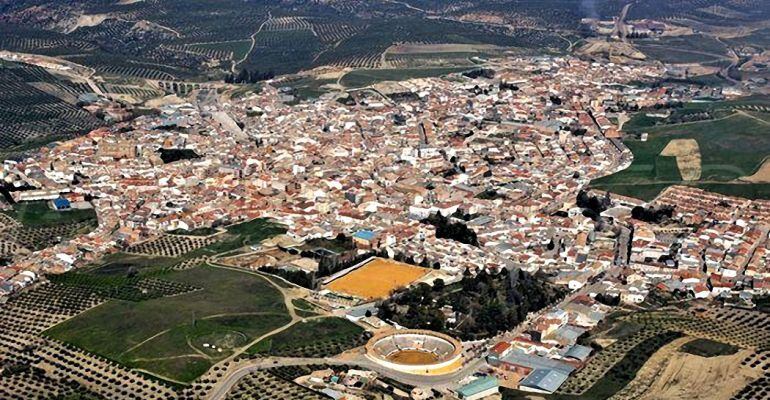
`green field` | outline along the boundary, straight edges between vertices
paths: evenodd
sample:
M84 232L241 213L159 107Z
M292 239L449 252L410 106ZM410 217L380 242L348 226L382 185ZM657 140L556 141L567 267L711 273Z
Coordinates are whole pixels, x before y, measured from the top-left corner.
M25 227L39 227L52 226L69 223L83 222L90 220L96 220L96 214L93 209L84 209L86 210L74 209L57 211L50 208L47 201L34 201L14 204L12 210L5 213L21 222Z
M688 105L683 109L675 111L668 120L688 121L692 118L691 122L667 123L638 113L624 128L629 134L623 141L634 154L634 159L630 167L615 174L592 181L591 186L617 193L647 200L654 198L665 187L675 184L687 184L722 193L754 198L770 198L770 185L734 182L737 178L752 175L770 154L770 124L765 120L770 114L757 111L745 111L744 107L767 104L766 98L752 98L734 102L700 103ZM699 180L686 182L682 180L675 157L660 156L661 152L672 139L693 139L697 141L701 157L701 176ZM648 141L642 142L637 135L643 132L649 133Z
M193 251L184 255L183 258L189 258L206 255L215 255L227 252L235 251L249 245L257 244L266 239L276 235L285 233L286 229L282 226L266 218L259 218L227 227L226 229L227 233L221 236L217 242L202 248Z
M400 81L418 78L436 77L452 73L465 71L472 68L468 67L441 67L437 68L416 68L394 69L363 69L350 72L343 76L341 80L342 85L349 88L357 88L369 86L376 83L386 81Z
M727 48L720 42L710 37L699 35L687 35L683 36L675 36L652 39L646 39L638 40L634 42L637 48L650 58L667 63L677 64L682 63L707 63L719 61L727 56Z
M138 368L168 379L183 382L190 382L202 374L214 363L232 354L232 350L290 321L282 295L261 276L208 266L201 266L189 270L170 273L163 279L202 288L198 290L179 295L136 302L132 301L112 300L48 330L47 335L116 361L133 368Z
M732 45L739 46L755 46L761 48L766 49L770 48L770 29L761 29L753 32L749 35L741 37L731 38L724 39L726 40L724 41Z
M308 357L319 357L335 355L353 347L363 344L364 336L364 330L357 325L345 319L336 317L324 317L297 323L286 330L263 340L251 347L247 352L253 354L267 354L281 356Z

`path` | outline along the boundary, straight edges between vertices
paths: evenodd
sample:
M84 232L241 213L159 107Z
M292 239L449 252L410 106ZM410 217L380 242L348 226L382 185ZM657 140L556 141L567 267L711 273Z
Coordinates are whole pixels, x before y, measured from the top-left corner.
M263 335L255 339L238 349L234 349L232 354L228 357L220 362L226 362L231 361L254 345L266 338L281 332L289 328L295 324L305 319L297 315L292 302L297 296L290 292L262 274L257 272L245 270L241 268L236 268L213 262L206 263L211 267L231 270L258 276L266 281L280 292L283 297L285 306L291 318L290 322Z
M731 62L729 65L721 69L717 74L721 76L732 84L735 85L739 84L740 82L732 78L729 73L731 69L736 67L740 62L740 58L732 47L728 46L718 35L713 38L728 49Z
M770 122L767 121L761 118L755 116L743 110L735 109L736 113L741 115L755 120L759 122L764 125L770 125Z
M394 4L398 4L403 6L409 9L423 13L427 13L429 12L425 10L414 6L405 2L401 1L393 0L386 0L386 2Z
M122 353L121 352L121 356L126 354L140 347L146 343L170 331L170 329L166 329L155 334L128 349Z
M268 18L264 21L260 25L257 31L253 33L250 37L251 45L249 49L245 54L242 59L237 61L233 61L231 68L231 72L235 73L237 66L245 61L249 56L253 50L256 45L256 36L262 31L264 27L272 18L271 11L268 11Z
M210 400L225 399L227 394L238 381L250 373L259 370L287 366L314 365L346 365L373 371L390 378L406 384L418 387L428 387L436 389L454 386L459 381L475 372L485 362L482 358L475 359L464 366L456 372L444 375L418 375L403 373L387 369L362 356L352 359L345 359L336 357L316 358L294 358L270 357L251 360L234 371L229 371L226 375L206 397Z
M627 32L627 27L625 23L626 18L629 10L633 3L628 3L623 7L619 16L615 23L615 26L613 32L613 36L616 35L620 38L621 41L626 42Z

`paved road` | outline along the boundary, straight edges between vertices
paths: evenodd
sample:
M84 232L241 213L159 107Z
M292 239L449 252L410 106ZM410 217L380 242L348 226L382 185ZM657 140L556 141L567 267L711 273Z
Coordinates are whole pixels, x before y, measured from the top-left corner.
M625 20L632 3L628 3L622 8L621 13L616 21L615 26L615 32L621 41L625 42L627 34L627 27L625 23Z
M402 373L386 369L362 356L355 359L325 358L293 358L271 357L254 360L231 372L219 383L214 388L207 398L211 400L225 399L228 392L236 385L238 381L254 371L285 366L293 366L318 364L339 365L348 365L377 372L382 375L406 384L421 387L430 387L436 389L443 389L454 386L461 380L477 371L486 362L480 358L474 360L455 373L438 376L427 376Z

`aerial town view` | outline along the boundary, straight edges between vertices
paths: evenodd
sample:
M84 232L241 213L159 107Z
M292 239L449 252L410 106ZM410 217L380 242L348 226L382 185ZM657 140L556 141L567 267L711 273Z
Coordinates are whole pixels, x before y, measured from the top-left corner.
M0 0L0 400L231 400L437 400L770 399L770 0Z

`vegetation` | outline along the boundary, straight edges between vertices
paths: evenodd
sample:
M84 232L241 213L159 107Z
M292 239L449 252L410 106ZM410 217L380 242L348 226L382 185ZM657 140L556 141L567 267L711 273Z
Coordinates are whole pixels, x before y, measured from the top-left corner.
M474 231L461 222L450 222L449 218L445 217L439 213L434 213L420 222L423 223L433 225L436 229L436 237L439 238L451 239L463 243L475 246L479 246L478 238Z
M401 81L411 79L420 78L437 77L453 73L461 72L466 70L470 67L438 67L436 68L377 69L361 69L350 72L343 76L340 83L344 86L350 88L357 88L369 86L384 81Z
M47 201L33 201L14 204L13 209L5 213L17 220L27 227L46 227L55 226L63 224L85 222L96 222L96 214L93 209L72 209L60 211L54 210L50 208Z
M562 290L552 287L521 270L510 272L504 269L495 276L481 270L475 277L467 273L459 284L446 286L440 281L435 283L433 287L424 283L419 284L412 288L398 292L390 299L382 301L379 305L379 317L411 328L428 329L448 333L466 340L473 340L492 336L501 331L509 330L525 319L527 314L541 309L553 303L564 295ZM442 311L446 306L457 314L455 323L450 324Z
M166 149L162 148L158 150L161 158L164 163L169 163L182 160L192 159L201 158L194 150L188 149Z
M652 207L647 207L637 206L632 209L632 218L646 222L655 223L659 223L663 221L672 217L673 213L673 207L669 206L665 206L657 210Z
M34 146L44 145L52 141L70 138L81 135L103 125L102 121L76 106L61 99L77 100L78 95L92 91L87 85L73 82L61 77L52 75L42 68L25 64L5 63L0 65L0 118L3 122L0 138L0 148L4 150L13 150L22 151ZM46 84L51 93L39 89L40 82Z
M323 318L313 319L298 323L286 330L261 341L247 351L252 354L262 354L287 357L325 357L335 355L347 350L364 344L369 336L361 327L343 318L333 317L325 317Z
M645 142L636 137L629 137L623 141L634 154L634 160L628 168L615 174L592 181L593 187L647 200L651 199L667 186L675 184L686 184L721 193L754 198L770 198L770 187L765 183L735 182L738 178L750 176L756 172L770 152L770 136L766 135L768 125L756 115L765 116L770 102L767 97L758 96L731 101L708 103L692 103L673 110L668 118L658 120L639 113L624 127L630 134L639 135L644 132L650 134ZM661 151L674 139L691 139L697 142L700 155L700 179L691 181L683 180L675 157L661 156Z
M735 354L739 349L739 347L731 345L708 339L698 338L684 344L680 349L683 352L696 355L703 357L712 357Z
M163 297L140 301L112 300L48 330L46 334L50 336L127 365L144 369L161 376L185 382L192 381L216 361L230 354L234 348L290 321L279 292L263 278L255 275L219 268L201 266L187 270L171 273L165 276L167 280L202 289L170 297Z

